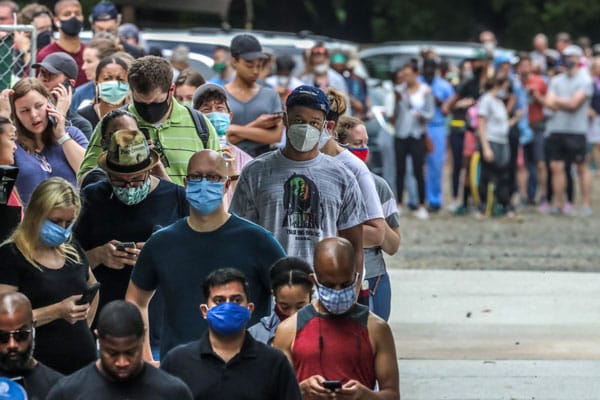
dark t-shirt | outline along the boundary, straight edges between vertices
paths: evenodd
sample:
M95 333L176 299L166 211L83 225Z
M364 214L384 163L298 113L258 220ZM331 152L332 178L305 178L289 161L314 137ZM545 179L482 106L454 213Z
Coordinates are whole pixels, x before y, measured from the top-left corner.
M207 302L202 293L202 283L209 274L215 270L227 267L239 269L246 277L249 283L249 299L256 305L249 325L255 324L262 317L270 314L270 287L269 268L275 261L285 256L285 252L269 231L247 220L231 215L227 222L216 230L211 232L197 232L191 229L185 217L174 224L157 232L146 243L133 270L131 278L132 282L142 290L152 291L158 288L161 292L165 307L163 326L161 334L161 358L173 347L197 339L207 328L207 324L199 312L199 305Z
M246 333L244 342L239 353L226 363L213 350L206 331L201 340L179 346L171 351L161 362L161 368L183 380L191 390L195 400L213 399L226 400L298 400L302 398L294 372L288 360L282 352L255 340L250 334Z
M48 395L47 400L139 400L191 400L192 396L188 388L181 380L147 364L145 364L141 373L132 380L125 382L116 382L108 379L98 371L94 362L73 374L64 378L57 383Z
M477 101L484 92L484 88L480 86L480 81L479 77L474 77L465 82L458 87L456 91L458 99L471 98ZM466 116L467 108L459 108L455 107L452 111L453 111L453 119L458 120L465 120Z
M74 236L86 251L105 244L111 240L117 240L123 242L146 242L155 230L170 225L179 219L189 214L189 208L183 188L168 181L160 180L155 189L149 193L148 197L136 205L128 206L117 199L113 194L112 186L106 181L99 182L85 187L81 192L82 202L81 214L74 229ZM132 267L128 266L119 270L109 268L101 264L94 269L94 274L96 278L102 285L97 315L105 304L113 300L124 299L130 278Z
M99 117L94 109L93 104L84 107L76 111L75 114L78 114L80 118L82 118L89 122L93 130L100 121ZM89 138L91 135L87 137Z
M30 264L16 247L14 243L8 243L0 248L0 284L14 286L29 298L33 309L45 307L59 302L70 296L82 294L87 287L89 264L85 254L79 245L74 243L80 257L80 263L67 259L63 267L59 269L52 269L42 266L38 268ZM94 339L86 321L82 320L72 324L63 319L58 319L36 328L35 346L34 357L56 371L65 374L69 374L96 359L96 348Z
M38 362L33 369L16 373L11 373L1 370L0 371L0 376L13 379L17 377L22 377L22 380L14 379L25 388L29 400L45 400L48 393L55 383L63 377L63 375L46 366L39 362Z

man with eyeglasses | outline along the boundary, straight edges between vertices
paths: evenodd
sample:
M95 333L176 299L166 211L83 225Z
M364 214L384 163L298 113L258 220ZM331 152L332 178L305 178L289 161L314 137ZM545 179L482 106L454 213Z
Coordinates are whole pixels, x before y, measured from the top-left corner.
M199 305L208 303L197 287L213 271L225 267L239 269L248 279L250 286L249 297L253 299L255 308L250 325L270 313L270 287L269 268L275 261L285 256L285 252L269 231L253 223L227 212L223 203L223 196L231 182L228 176L226 162L220 154L212 150L204 150L197 153L190 159L185 180L186 197L190 205L190 215L155 233L146 243L134 267L125 300L138 304L147 325L148 321L148 303L158 288L165 305L160 354L161 358L173 347L195 340L205 332L208 326L206 321L199 317ZM144 360L154 361L147 338L144 347Z
M106 304L114 300L124 299L127 289L132 269L144 244L154 231L168 225L189 214L189 209L183 187L151 175L150 171L158 163L159 157L155 151L150 149L143 134L136 129L135 122L132 118L122 118L122 123L131 125L129 129L119 129L108 138L107 151L103 152L99 159L99 167L105 171L109 179L89 185L82 189L82 207L80 216L73 232L76 238L86 252L91 267L97 280L102 284L97 316ZM150 332L153 346L158 349L162 310L158 296L151 307L152 321Z
M0 294L0 376L10 378L23 386L30 400L43 400L54 385L63 375L44 365L33 357L34 343L34 330L33 315L30 301L26 296L18 292Z
M356 253L351 243L343 238L333 237L322 240L315 248L314 260L314 273L309 275L317 290L317 299L280 324L275 335L273 346L283 351L294 366L304 400L326 398L378 399L395 400L400 398L399 377L394 340L389 325L374 314L365 306L356 303L357 295L355 285L358 275L355 266Z
M205 149L220 151L220 147L218 137L214 127L206 117L178 103L174 95L173 72L170 63L162 58L154 56L146 56L135 60L128 71L128 80L131 92L132 102L128 107L128 111L134 115L140 127L159 154L167 174L174 183L182 186L186 172L186 168L191 157L195 152ZM98 124L92 136L83 161L78 174L78 180L88 171L97 166L98 158L103 149L101 143L101 124Z

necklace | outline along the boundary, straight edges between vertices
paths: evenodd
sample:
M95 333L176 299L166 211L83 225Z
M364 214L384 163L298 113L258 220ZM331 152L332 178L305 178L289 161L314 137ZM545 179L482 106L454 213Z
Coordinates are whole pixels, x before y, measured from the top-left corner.
M52 167L50 163L48 161L45 155L40 152L34 150L30 152L31 155L38 160L40 164L40 168L44 171L48 173L52 173Z

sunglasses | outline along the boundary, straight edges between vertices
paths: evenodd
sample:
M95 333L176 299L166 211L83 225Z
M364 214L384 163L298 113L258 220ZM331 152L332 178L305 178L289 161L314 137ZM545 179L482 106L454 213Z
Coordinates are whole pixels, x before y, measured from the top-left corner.
M9 343L11 336L16 342L21 342L25 341L29 339L32 333L32 329L18 329L20 330L8 331L0 331L0 343L5 344Z

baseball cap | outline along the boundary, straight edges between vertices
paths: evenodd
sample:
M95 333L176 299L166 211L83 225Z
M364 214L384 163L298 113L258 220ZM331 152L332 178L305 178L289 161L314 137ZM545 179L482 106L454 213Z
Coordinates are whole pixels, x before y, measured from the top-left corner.
M302 85L292 91L287 98L286 103L286 108L288 109L295 106L302 106L318 110L323 112L327 115L329 112L329 103L327 97L323 91L313 86L306 85Z
M134 39L139 41L139 28L135 25L131 23L123 23L125 24L120 25L118 29L119 37L126 38L134 38Z
M231 42L230 47L230 51L231 55L235 58L242 58L246 60L265 59L269 57L264 53L260 43L255 37L249 34L241 34L234 37Z
M33 68L37 68L42 67L51 73L56 74L63 73L67 78L76 80L78 75L79 70L77 64L73 58L66 53L62 52L56 52L50 54L43 59L41 63L37 63L33 65Z
M226 104L228 109L230 109L227 99L227 95L223 87L219 85L212 83L205 83L197 88L194 93L192 99L192 104L194 108L198 108L198 104L200 97L207 93L212 92L216 92L224 98Z
M91 17L92 21L106 21L118 18L119 13L116 7L112 2L108 1L102 1L94 6L92 10Z
M142 132L135 130L118 130L112 134L108 148L108 150L103 152L98 159L98 163L99 167L108 172L115 173L126 173L124 174L144 172L153 168L159 162L159 156L156 151L149 148L147 141Z
M344 54L340 53L335 53L331 58L330 64L345 64L348 60L346 56Z
M583 52L581 48L579 46L575 45L568 45L563 51L563 56L567 57L570 56L575 56L579 57L583 56Z

